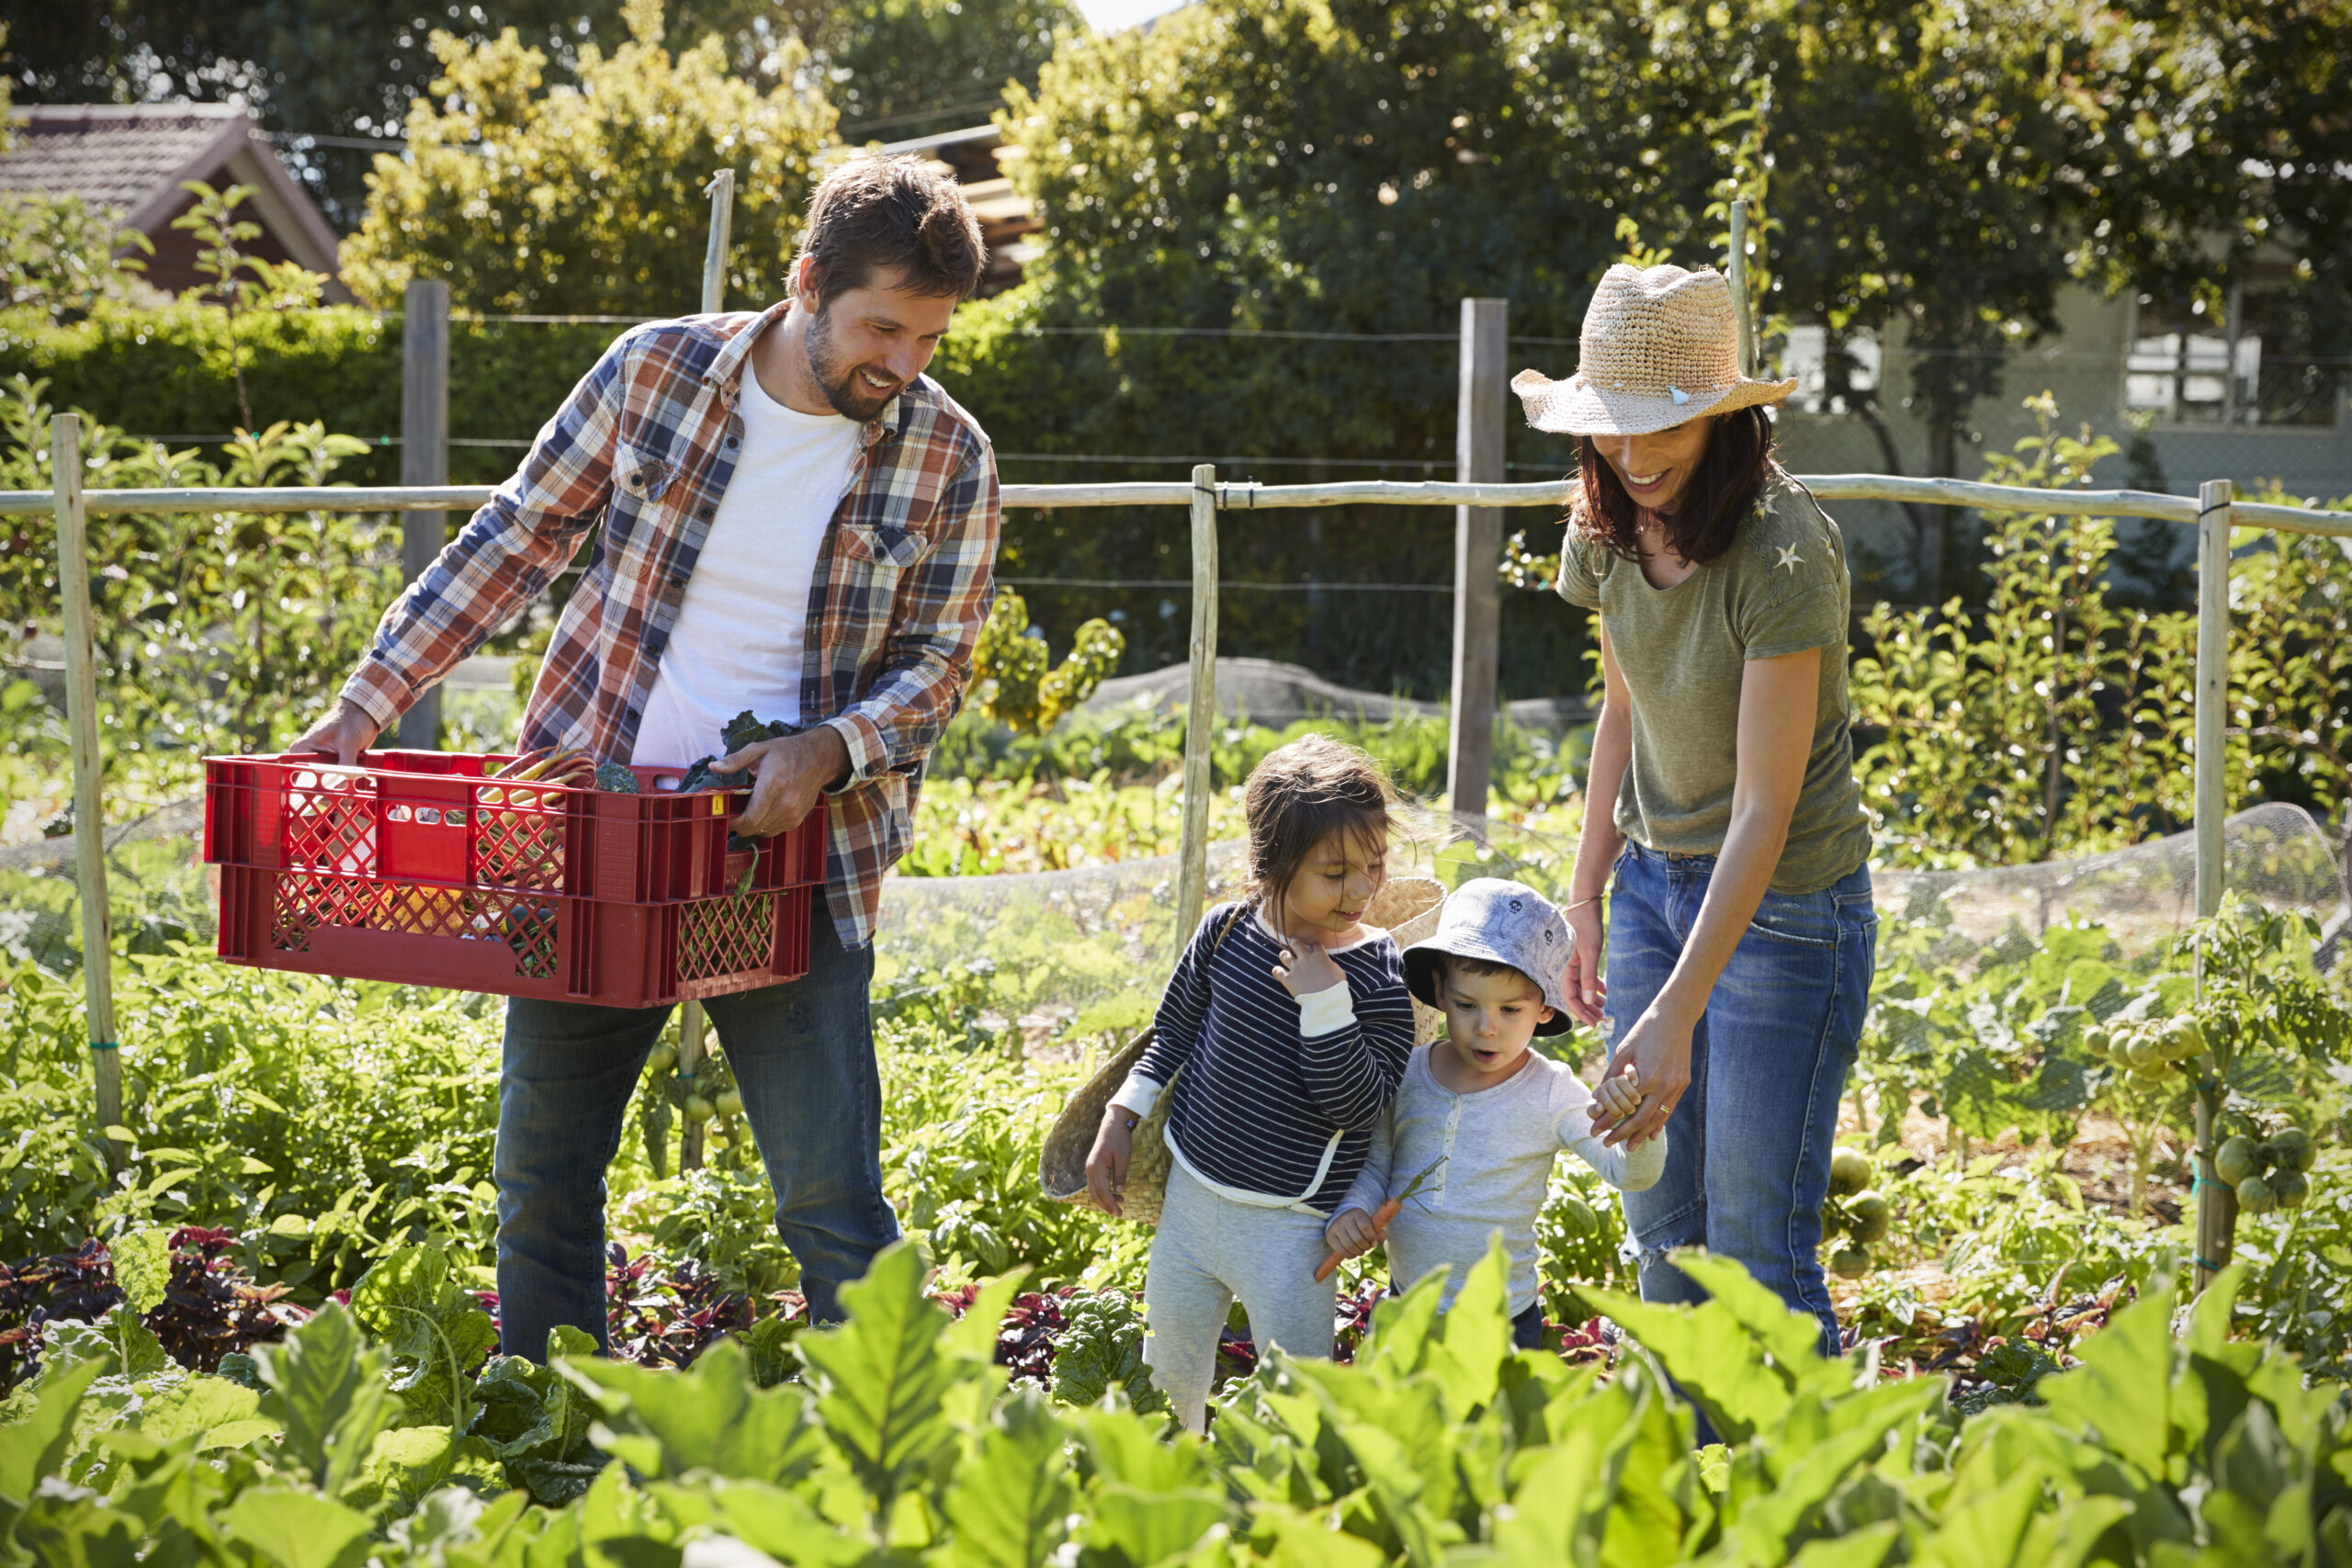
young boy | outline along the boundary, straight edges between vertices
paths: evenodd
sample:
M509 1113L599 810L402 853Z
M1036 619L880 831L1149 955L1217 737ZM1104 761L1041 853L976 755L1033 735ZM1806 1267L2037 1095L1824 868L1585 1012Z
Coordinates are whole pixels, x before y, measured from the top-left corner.
M1605 1147L1590 1128L1591 1092L1564 1066L1529 1049L1533 1036L1561 1034L1573 1026L1559 992L1573 937L1561 912L1522 883L1484 878L1467 882L1446 900L1436 936L1406 949L1402 961L1412 995L1447 1014L1448 1035L1413 1052L1389 1116L1375 1125L1370 1156L1326 1229L1331 1250L1353 1257L1385 1240L1393 1281L1408 1282L1447 1264L1446 1306L1498 1228L1511 1260L1510 1292L1515 1343L1524 1349L1540 1347L1543 1323L1537 1298L1535 1222L1545 1201L1554 1156L1570 1148L1617 1189L1642 1190L1662 1174L1666 1145L1663 1134L1634 1149ZM1640 1101L1638 1087L1621 1077L1603 1084L1600 1102L1615 1120L1632 1113ZM1434 1164L1436 1168L1385 1230L1374 1222L1378 1209Z

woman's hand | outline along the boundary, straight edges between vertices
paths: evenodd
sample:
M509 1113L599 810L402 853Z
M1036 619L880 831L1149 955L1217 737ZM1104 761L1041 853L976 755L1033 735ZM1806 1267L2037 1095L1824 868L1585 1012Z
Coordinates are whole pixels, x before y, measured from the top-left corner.
M1349 1208L1341 1211L1327 1224L1326 1240L1328 1249L1344 1258L1353 1258L1367 1252L1385 1238L1385 1227L1376 1224L1373 1215L1359 1208Z
M1106 1108L1087 1163L1089 1195L1097 1207L1115 1217L1122 1215L1124 1186L1132 1154L1132 1129L1138 1117L1126 1108L1114 1103Z
M1661 1133L1690 1083L1694 1020L1680 1021L1654 1008L1645 1013L1612 1055L1602 1081L1632 1075L1644 1091L1634 1116L1608 1129L1601 1141L1605 1146L1632 1146ZM1596 1097L1592 1116L1593 1132L1600 1134L1609 1115L1606 1103L1617 1096Z
M1605 937L1604 896L1565 914L1572 935L1571 950L1561 987L1568 1012L1584 1025L1596 1025L1602 1020L1608 988L1600 970Z
M1319 942L1291 938L1281 951L1282 962L1272 966L1271 973L1296 998L1328 989L1344 981L1343 972Z

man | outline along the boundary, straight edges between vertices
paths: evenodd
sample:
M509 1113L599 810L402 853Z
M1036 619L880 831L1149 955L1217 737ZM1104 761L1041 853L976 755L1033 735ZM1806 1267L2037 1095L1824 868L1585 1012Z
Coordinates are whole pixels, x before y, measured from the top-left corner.
M570 742L599 759L679 767L720 749L719 726L742 709L808 727L721 759L757 775L750 804L730 826L752 837L789 830L818 808L831 816L827 886L804 979L706 1003L742 1094L813 1318L838 1318L838 1290L899 1234L879 1179L879 1090L867 1003L880 882L906 845L921 763L956 707L990 593L1000 513L993 454L978 423L922 373L984 265L978 225L952 183L910 159L865 159L842 165L816 190L788 299L762 313L705 316L639 326L615 343L537 437L520 470L390 610L333 714L297 745L352 761L421 694L550 582L601 522L594 558L561 617L523 719L522 747ZM627 1104L670 1011L514 999L507 1005L495 1162L503 1348L538 1359L559 1323L605 1337L604 1175L620 1140Z

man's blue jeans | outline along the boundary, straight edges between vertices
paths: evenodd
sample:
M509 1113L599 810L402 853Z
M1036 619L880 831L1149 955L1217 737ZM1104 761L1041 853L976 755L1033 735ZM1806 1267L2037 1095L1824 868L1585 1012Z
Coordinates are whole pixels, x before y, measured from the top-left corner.
M1867 866L1823 891L1804 896L1768 892L1714 988L1692 1038L1691 1083L1668 1124L1668 1151L1661 1180L1645 1190L1623 1194L1628 1228L1637 1247L1641 1295L1649 1302L1698 1302L1704 1293L1664 1256L1671 1248L1695 1244L1737 1261L1792 1306L1819 1319L1824 1354L1838 1354L1838 1328L1817 1256L1838 1107L1860 1035L1873 967L1877 922ZM1611 1039L1621 1043L1664 987L1694 926L1716 862L1713 856L1673 857L1630 843L1617 863L1605 959Z
M706 1001L775 1193L778 1232L799 1263L811 1318L837 1321L839 1286L864 1274L873 1256L899 1235L883 1191L879 1164L879 1088L869 1009L873 948L844 950L818 893L808 973L801 980ZM550 1327L562 1323L591 1332L606 1349L605 1174L620 1144L628 1105L671 1009L623 1009L515 998L507 1007L494 1169L498 1193L498 1280L503 1350L541 1359Z

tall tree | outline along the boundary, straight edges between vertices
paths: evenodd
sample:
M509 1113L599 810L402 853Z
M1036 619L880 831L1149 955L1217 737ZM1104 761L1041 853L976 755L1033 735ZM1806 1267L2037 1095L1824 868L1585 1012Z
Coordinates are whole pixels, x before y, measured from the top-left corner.
M485 311L667 314L692 308L699 294L706 209L700 187L716 167L733 166L739 181L729 266L730 288L762 300L775 295L821 149L831 142L835 112L820 93L781 84L767 91L727 73L724 46L714 37L674 57L664 48L660 0L627 0L623 12L633 37L608 56L591 44L580 51L576 83L543 87L547 59L511 32L478 46L444 33L431 40L444 73L409 110L407 156L377 158L366 222L344 250L344 278L362 299L392 306L412 276L447 278L458 306Z
M560 75L576 70L582 47L600 40L607 50L626 39L621 0L95 0L15 7L6 62L26 102L243 101L274 131L358 139L401 137L412 99L426 95L440 68L429 41L436 29L480 48L511 28ZM863 140L856 119L886 120L874 132L887 140L937 128L918 117L948 109L963 124L983 119L1006 79L1033 83L1057 30L1083 28L1065 0L669 0L668 35L692 44L718 35L730 73L775 85L784 72L814 70L849 113L851 134ZM294 141L288 153L340 228L356 227L366 198L367 149Z

